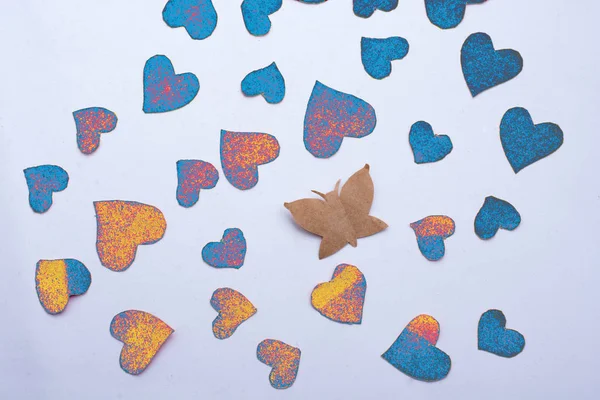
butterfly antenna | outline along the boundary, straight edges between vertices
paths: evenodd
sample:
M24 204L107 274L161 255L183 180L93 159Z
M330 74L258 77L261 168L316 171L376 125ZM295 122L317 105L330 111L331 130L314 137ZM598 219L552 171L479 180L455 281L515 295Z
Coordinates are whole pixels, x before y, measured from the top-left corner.
M314 190L312 190L312 192L318 195L324 199L326 198L325 194L322 193L318 191Z
M336 194L339 193L339 188L341 180L338 180L336 183L335 188L334 190Z

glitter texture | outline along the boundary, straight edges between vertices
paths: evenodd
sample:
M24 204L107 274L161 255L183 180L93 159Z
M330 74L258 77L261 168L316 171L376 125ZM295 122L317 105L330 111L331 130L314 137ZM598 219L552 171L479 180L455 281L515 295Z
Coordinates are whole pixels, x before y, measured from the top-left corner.
M42 166L31 167L24 170L24 173L29 192L29 204L33 211L37 213L44 213L52 206L53 200L53 193L61 191L67 188L69 179L67 172L59 166L53 165L40 165Z
M507 111L503 117L500 127L500 137L505 154L509 162L515 173L517 173L526 167L548 156L553 153L561 147L563 143L563 133L560 127L553 123L543 123L535 125L530 114L526 109L517 107Z
M442 29L450 29L458 26L463 19L465 14L466 6L473 4L480 4L485 2L488 0L425 0L427 16L432 23Z
M86 293L91 283L91 274L84 264L77 260L73 259L63 259L59 260L41 260L37 262L35 278L37 295L44 310L50 314L57 314L63 311L67 305L70 296L81 295Z
M208 264L216 268L234 268L238 269L243 266L247 249L245 237L240 229L236 228L225 229L221 242L211 242L205 245L202 251L202 259Z
M176 75L171 61L165 55L155 55L146 62L143 73L144 83L144 98L143 111L146 113L159 113L171 111L183 107L192 101L196 97L200 86L197 77L191 73L185 73Z
M97 238L96 247L102 265L114 271L122 271L127 269L134 261L138 245L151 244L160 240L164 235L166 228L166 221L161 211L155 207L136 202L113 200L115 201L100 201L94 202L97 224Z
M269 134L263 133L251 133L233 132L221 130L221 163L226 179L236 188L242 190L246 190L255 186L258 182L258 166L269 163L276 159L279 155L280 149L279 143L275 137Z
M355 15L363 18L367 18L371 16L376 10L380 10L386 12L393 11L398 5L398 0L353 0L353 10Z
M464 77L472 95L474 97L482 92L512 79L518 75L523 69L523 60L519 52L512 50L501 50L495 51L491 38L487 34L479 32L471 35L467 38L462 47L461 54L461 61Z
M360 324L362 320L363 304L364 304L366 289L366 280L363 274L357 267L346 264L341 264L336 267L331 281L317 285L314 289L311 296L311 303L317 311L327 318L337 322L352 324Z
M375 111L371 105L356 97L330 88L317 81L313 89L307 108L304 121L304 143L307 150L314 156L318 158L329 158L339 150L344 137L362 138L372 133L376 125L376 116Z
M301 353L300 349L296 348L278 340L269 339L265 339L257 346L257 356L258 360L273 368L269 376L269 380L272 386L277 389L285 389L290 387L295 381L299 367Z
M412 320L388 350L381 356L387 361L402 372L411 377L418 380L430 382L439 381L447 376L451 367L451 360L448 355L436 347L440 331L439 324L432 316L422 314Z
M390 75L392 70L391 61L403 59L408 53L409 49L409 45L406 39L397 36L383 39L371 38L362 37L361 42L361 58L365 71L372 77L376 79L382 79Z
M186 208L191 207L196 204L199 198L199 193L201 189L211 189L215 187L219 178L218 170L210 163L200 160L179 160L176 165L177 169L178 182L176 196L179 205Z
M261 36L265 35L271 30L271 22L268 16L278 11L282 5L282 0L243 0L241 7L244 23L249 33L255 36Z
M137 375L143 372L148 366L156 354L164 343L174 331L171 327L158 318L146 312L135 310L129 310L117 314L113 319L110 326L110 332L113 337L124 344L120 357L120 364L122 369L126 372L133 375Z
M257 310L251 302L243 295L239 292L229 288L221 288L216 290L211 297L210 304L219 314L213 322L212 327L214 336L219 339L225 339L230 337L240 325L255 314Z
M192 39L201 40L207 38L212 34L217 24L217 14L211 0L169 0L162 11L163 19L167 25L173 28L184 27Z
M478 349L503 357L509 358L514 357L523 351L525 344L525 339L523 335L517 331L505 328L506 324L506 319L502 311L492 309L483 313L480 319L478 327Z
M245 96L253 96L262 95L263 97L268 103L273 104L279 103L284 99L285 93L285 81L275 62L272 62L269 66L252 72L247 75L246 76L241 83L241 89Z
M430 124L424 121L419 121L412 125L409 135L409 141L413 154L415 163L419 164L436 162L441 160L447 156L452 151L453 147L451 139L446 135L435 135L433 130Z
M500 228L511 231L517 228L521 221L521 217L517 210L510 203L492 196L488 196L485 200L475 219L474 224L475 232L479 238L486 240L494 237Z
M455 224L453 220L446 216L429 216L425 218L409 225L414 230L417 240L419 248L424 257L431 261L436 261L442 258L445 253L445 247L444 240L454 234L455 230Z
M92 107L73 112L73 116L75 121L77 134L77 144L80 151L85 154L90 154L96 151L100 143L100 134L111 132L116 128L117 122L117 117L113 112L104 108L96 107Z

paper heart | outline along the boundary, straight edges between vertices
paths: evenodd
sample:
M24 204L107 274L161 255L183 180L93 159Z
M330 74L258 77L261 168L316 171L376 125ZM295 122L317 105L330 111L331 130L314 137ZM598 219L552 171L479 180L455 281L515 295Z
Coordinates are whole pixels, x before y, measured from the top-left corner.
M146 113L161 113L171 111L183 107L192 101L196 97L200 86L197 77L191 73L185 73L176 75L171 61L165 55L155 55L146 62L144 69L144 98L143 111Z
M217 14L211 0L169 0L166 4L163 10L163 19L167 25L173 28L184 27L192 39L201 40L207 38L212 34L217 24Z
M67 172L59 166L53 165L40 165L42 166L31 167L24 170L24 173L29 193L29 204L33 211L37 213L44 213L52 206L53 200L53 193L65 190L68 185L69 177Z
M261 36L265 35L271 30L271 22L268 16L278 11L282 5L282 0L243 0L241 7L244 23L249 33L255 36Z
M258 166L269 163L275 160L279 155L280 148L279 143L274 136L264 133L251 133L233 132L222 130L220 143L221 149L221 162L224 174L228 181L235 187L241 190L246 190L255 186L258 182Z
M455 224L453 220L446 216L429 216L425 218L410 224L410 226L414 231L417 238L418 245L421 252L424 257L431 261L436 261L442 258L445 253L445 247L444 240L453 235L455 230Z
M245 96L253 96L262 95L267 102L271 104L275 104L281 102L285 95L285 81L275 62L272 62L269 66L252 72L247 75L246 76L241 83L241 89Z
M242 231L236 227L231 229L225 229L221 242L211 242L204 246L202 253L202 257L205 262L210 265L217 268L234 268L238 269L243 266L244 261L247 248L245 238Z
M307 108L304 121L304 143L307 150L314 156L318 158L329 158L339 150L344 137L362 138L372 133L376 125L376 114L372 106L363 100L356 97L330 88L316 81Z
M117 122L117 117L112 111L99 107L91 107L73 112L73 116L76 124L77 138L77 143L81 152L85 154L90 154L96 151L100 143L100 134L111 132L116 128Z
M302 3L311 4L318 4L328 1L326 0L296 0Z
M525 337L520 333L511 329L506 329L506 319L502 311L493 309L487 311L481 316L478 327L478 349L503 357L510 358L519 354L523 351L525 344Z
M257 346L257 358L263 363L273 368L269 376L269 380L272 386L277 389L285 389L291 386L295 382L299 367L301 353L300 349L289 345L281 341L270 339L265 339Z
M467 5L486 3L487 0L425 0L427 16L432 23L442 29L449 29L458 26L463 19Z
M451 368L451 359L446 353L436 347L439 335L440 329L438 321L428 315L419 315L411 321L392 345L382 356L387 361L402 372L411 377L418 380L430 382L439 381L447 376Z
M376 79L383 79L391 74L391 61L404 58L408 53L409 49L409 45L406 39L398 36L382 39L362 37L361 42L361 60L366 72L372 77Z
M463 74L472 96L474 97L486 90L510 80L517 76L523 70L523 60L519 52L511 49L503 50L495 50L491 39L487 34L479 32L471 35L467 38L462 47L461 54L461 61Z
M225 339L230 337L240 325L255 314L257 310L251 302L243 295L237 291L229 288L221 288L216 290L211 297L210 304L219 314L213 322L212 327L214 336L219 339Z
M424 121L420 121L412 125L409 135L409 140L413 153L415 163L419 164L436 162L441 160L447 156L452 151L453 147L451 139L446 135L435 135L430 124Z
M137 375L141 373L145 370L161 347L174 331L171 327L158 318L146 312L135 310L129 310L117 314L113 319L110 325L110 332L113 337L124 344L120 356L120 364L122 369L126 372L133 375Z
M521 221L521 217L517 210L510 203L492 196L487 196L474 221L475 232L479 238L486 240L494 237L500 228L511 231L517 228Z
M97 224L97 252L102 265L113 271L124 271L133 263L139 245L153 244L162 238L166 229L166 221L161 211L156 207L136 202L116 200L112 201L100 201L94 202Z
M398 0L353 0L353 10L356 15L363 18L368 18L378 9L382 11L388 12L394 10L398 5Z
M188 208L196 204L199 198L199 193L201 189L211 189L215 187L219 178L218 170L210 163L200 160L180 160L176 162L178 181L176 196L179 205Z
M322 315L334 321L349 324L360 324L362 320L362 315L366 289L366 280L363 274L357 267L346 264L341 264L336 267L331 281L317 285L313 290L311 296L311 303L316 310Z
M543 123L535 125L529 112L523 108L517 107L507 111L503 117L500 127L500 137L505 154L509 162L515 173L517 173L526 167L548 156L553 153L561 147L563 143L563 133L560 127L553 123Z
M82 295L86 293L91 283L91 274L84 264L77 260L73 259L61 259L59 260L41 260L37 262L35 278L37 295L42 306L47 313L52 314L57 314L63 311L67 305L70 296Z

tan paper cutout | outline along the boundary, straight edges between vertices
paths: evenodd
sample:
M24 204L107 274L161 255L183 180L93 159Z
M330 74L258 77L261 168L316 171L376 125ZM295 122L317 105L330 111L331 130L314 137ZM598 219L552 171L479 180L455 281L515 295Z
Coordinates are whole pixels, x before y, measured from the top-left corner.
M291 213L296 223L306 230L312 233L322 237L319 253L319 259L325 258L335 253L344 247L347 243L354 247L357 247L357 239L373 235L385 229L388 225L384 222L369 215L374 195L374 185L369 173L369 166L367 163L363 168L352 175L339 192L340 180L336 184L334 190L326 194L321 193L313 190L314 193L322 197L325 201L318 199L301 199L284 205Z

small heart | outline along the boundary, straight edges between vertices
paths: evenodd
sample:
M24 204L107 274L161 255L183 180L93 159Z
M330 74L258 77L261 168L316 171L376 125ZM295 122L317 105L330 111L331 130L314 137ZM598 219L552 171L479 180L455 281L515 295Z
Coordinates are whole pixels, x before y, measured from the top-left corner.
M368 18L378 9L382 11L387 12L394 10L398 5L398 0L353 0L353 10L355 15L364 18Z
M116 200L112 201L98 201L94 202L97 224L97 252L102 265L113 271L124 271L133 263L139 245L153 244L162 238L166 229L166 221L162 212L156 207L136 202Z
M240 325L255 314L257 310L251 302L242 294L230 288L222 288L215 290L211 298L210 304L219 314L213 322L212 327L214 336L219 339L225 339L230 337Z
M275 104L281 102L285 95L285 81L275 62L272 62L269 66L252 72L247 75L246 76L241 83L241 89L245 96L253 96L262 95L267 102L271 104Z
M361 59L366 72L372 77L376 79L383 79L391 74L391 61L403 59L408 53L409 49L409 45L406 39L398 36L382 39L361 37Z
M258 166L266 164L275 160L279 155L280 148L279 143L275 137L269 134L263 133L246 133L221 130L221 139L220 143L221 159L222 168L226 178L236 188L242 190L246 190L255 186L258 182Z
M441 160L447 156L452 151L453 147L451 139L446 135L435 135L433 130L430 124L424 121L420 121L412 125L409 136L409 141L413 152L415 163L419 164L436 162Z
M237 228L225 229L221 242L211 242L205 245L202 251L202 259L208 264L216 268L234 268L238 269L243 266L247 248L245 239L242 231Z
M42 306L47 313L52 314L57 314L63 311L67 305L70 296L82 295L86 293L91 283L91 274L84 264L77 260L73 259L61 259L59 260L41 260L37 262L35 278L37 295Z
M402 372L411 377L418 380L430 382L439 381L447 376L451 367L451 359L446 353L436 347L439 335L440 329L438 321L428 315L423 315L418 316L412 320L388 350L381 356L387 361Z
M461 52L461 61L464 77L472 95L474 97L486 90L510 80L517 76L523 70L523 60L519 52L511 49L495 51L491 38L486 34L481 32L470 35L463 44Z
M196 97L200 86L197 77L191 73L185 73L176 75L171 61L165 55L156 55L147 61L144 68L144 98L143 111L146 113L161 113L170 111L181 108L189 103Z
M475 228L475 232L479 238L486 240L494 237L500 228L511 231L517 228L521 221L521 217L517 210L510 203L492 196L487 196L483 205L476 216L474 224Z
M29 204L33 211L37 213L45 213L52 206L53 200L53 193L65 190L68 185L69 177L67 172L59 166L53 165L40 165L42 166L31 167L24 170L24 173L29 192Z
M483 313L480 319L478 327L478 349L503 357L510 358L519 354L523 351L525 344L525 339L522 334L514 330L506 329L506 319L502 311L492 309Z
M432 23L442 29L449 29L458 26L463 20L467 4L468 5L485 3L488 0L425 0L427 16Z
M304 143L307 150L314 156L318 158L329 158L339 150L344 137L362 138L372 133L376 125L376 116L375 111L371 105L363 100L356 97L330 88L316 81L307 108L304 121Z
M77 137L77 143L81 152L85 154L90 154L96 151L100 143L100 134L111 132L116 128L117 122L117 117L112 111L99 107L91 107L73 112L76 125Z
M326 0L296 0L302 3L311 4L318 4L328 1Z
M300 349L289 345L283 342L271 339L265 339L257 346L257 356L258 360L272 368L271 372L269 376L269 380L272 386L277 389L285 389L290 387L295 381L299 367L301 353Z
M442 258L445 253L445 247L444 240L454 234L455 230L455 224L453 220L446 216L430 216L410 224L416 235L419 248L424 257L431 261L436 261Z
M210 163L200 160L180 160L176 162L178 181L176 196L179 205L188 208L196 204L199 198L199 193L201 189L211 189L215 187L219 178L218 170Z
M278 11L282 5L282 0L244 0L241 5L242 14L245 25L249 33L255 36L261 36L266 35L271 29L271 22L268 16Z
M217 22L217 14L211 0L169 0L162 11L163 19L167 25L173 28L184 27L192 39L201 40L210 36L216 28Z
M517 173L526 167L548 156L553 153L561 147L563 143L563 133L560 127L553 123L543 123L535 125L529 112L523 108L517 107L507 111L503 117L500 127L500 137L505 154L509 162L515 173Z
M325 317L337 322L352 324L360 324L362 320L362 315L366 289L366 280L363 274L357 267L346 264L341 264L336 267L331 281L317 285L313 290L311 296L311 303L315 309Z
M110 325L110 333L116 339L124 343L120 356L120 364L122 369L126 372L133 375L137 375L143 372L148 366L161 347L174 331L171 327L158 318L146 312L135 310L129 310L117 314L113 319Z

